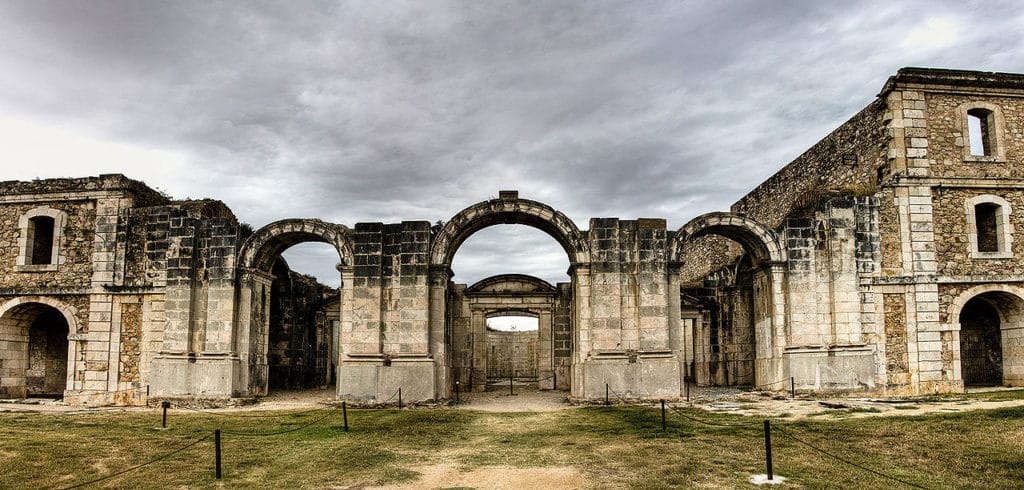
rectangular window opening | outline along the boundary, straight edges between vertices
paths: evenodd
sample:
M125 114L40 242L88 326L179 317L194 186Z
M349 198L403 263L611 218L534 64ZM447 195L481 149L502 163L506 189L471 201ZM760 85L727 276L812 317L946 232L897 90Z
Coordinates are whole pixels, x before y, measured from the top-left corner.
M54 241L54 218L46 216L39 216L31 218L31 238L32 242L31 255L31 265L48 265L53 263L52 256Z
M990 129L990 120L991 112L984 109L973 109L968 111L968 129L970 149L971 155L978 156L988 156L992 155L992 149Z
M992 203L983 203L975 206L975 221L977 232L977 236L978 252L999 252L998 213L1000 206Z

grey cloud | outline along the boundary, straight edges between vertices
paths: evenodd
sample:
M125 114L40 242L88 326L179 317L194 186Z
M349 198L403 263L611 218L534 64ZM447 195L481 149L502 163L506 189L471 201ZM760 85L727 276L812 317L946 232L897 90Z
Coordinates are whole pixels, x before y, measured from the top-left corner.
M179 196L222 198L244 220L258 226L283 217L319 217L351 225L358 221L446 220L468 204L494 196L499 189L518 188L523 197L549 202L586 229L589 217L665 217L673 229L699 213L724 208L867 104L888 76L906 64L1024 72L1024 43L1018 34L1023 9L1015 2L656 2L251 2L243 3L106 1L83 3L25 1L0 3L0 109L6 114L76 129L89 136L181 154L191 170L168 182L149 182ZM945 15L961 24L955 49L901 48L909 30ZM498 271L487 257L512 251L472 245L459 252L469 271ZM67 161L68 174L95 173ZM481 242L512 238L487 232ZM320 264L321 259L291 259L296 263ZM310 264L329 278L334 269Z

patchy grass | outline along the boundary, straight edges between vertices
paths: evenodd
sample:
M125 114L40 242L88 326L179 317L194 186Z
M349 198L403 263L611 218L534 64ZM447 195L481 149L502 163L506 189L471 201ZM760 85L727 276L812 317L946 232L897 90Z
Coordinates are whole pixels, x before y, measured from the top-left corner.
M669 413L667 431L661 431L660 411L652 407L587 407L543 413L490 413L443 409L421 410L349 410L350 432L343 431L337 410L308 413L277 411L273 417L234 417L171 410L168 430L161 430L159 410L73 414L0 414L0 473L3 487L30 488L71 486L140 464L222 429L224 481L214 480L212 437L165 459L101 483L110 488L153 487L313 488L414 482L419 476L412 467L450 462L465 471L495 467L574 467L584 474L589 486L600 488L743 487L751 474L764 472L763 432L760 419L686 409ZM893 487L899 484L841 463L791 439L787 434L867 467L928 488L1014 488L1024 470L1024 407L922 416L869 417L846 420L775 420L773 434L774 470L799 486L814 488ZM719 425L696 423L694 418ZM293 432L257 436L284 430Z

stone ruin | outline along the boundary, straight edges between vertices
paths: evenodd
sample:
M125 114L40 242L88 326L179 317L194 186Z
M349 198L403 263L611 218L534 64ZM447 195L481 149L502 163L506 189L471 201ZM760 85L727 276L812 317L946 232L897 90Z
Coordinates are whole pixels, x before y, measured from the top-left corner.
M548 205L502 190L498 198L473 204L436 227L429 221L343 225L312 219L285 219L251 231L220 200L175 200L123 175L0 182L0 397L54 396L72 403L142 404L150 397L228 398L265 395L268 390L334 386L339 399L386 401L399 387L407 401L447 399L455 388L481 390L492 378L519 377L579 399L603 398L606 388L637 398L679 398L687 384L785 390L856 391L892 394L959 392L970 386L1024 384L1024 241L1015 238L1024 227L1024 203L1024 75L904 67L888 80L871 104L725 211L697 216L675 231L662 219L592 218L585 229ZM487 226L512 223L534 227L554 237L569 258L569 283L551 284L531 276L501 275L468 286L452 283L451 258L468 237ZM337 249L341 288L333 289L290 270L280 253L294 244L324 242ZM538 331L505 336L487 329L487 318L513 314L537 318Z

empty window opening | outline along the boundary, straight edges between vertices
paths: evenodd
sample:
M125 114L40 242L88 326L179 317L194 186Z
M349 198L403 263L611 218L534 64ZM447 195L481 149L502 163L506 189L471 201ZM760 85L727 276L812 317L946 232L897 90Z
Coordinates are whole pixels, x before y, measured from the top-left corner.
M53 263L54 230L55 221L54 218L47 216L37 216L29 219L30 255L30 265L47 265Z
M978 252L1000 252L999 241L998 218L1000 205L991 203L980 203L975 206L975 223L977 228Z
M539 321L537 317L523 316L502 316L487 318L486 323L487 328L491 330L503 332L520 332L537 331L539 328Z
M985 109L976 109L967 110L968 129L970 149L970 154L976 156L988 156L992 155L993 144L991 138L991 129L992 111Z

